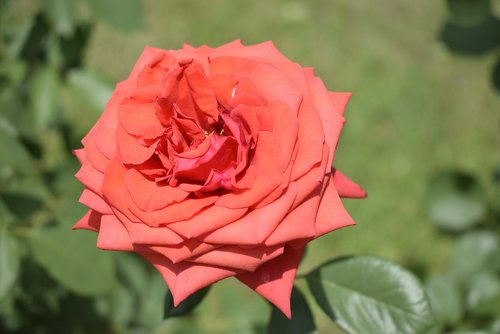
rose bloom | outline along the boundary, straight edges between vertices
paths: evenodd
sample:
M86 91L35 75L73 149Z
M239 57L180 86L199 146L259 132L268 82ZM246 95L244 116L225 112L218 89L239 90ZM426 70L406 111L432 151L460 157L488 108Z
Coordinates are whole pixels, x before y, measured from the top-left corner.
M101 117L82 141L84 148L74 151L82 165L76 176L85 187L79 201L89 207L89 211L73 228L98 231L97 247L107 250L130 251L140 254L159 271L169 287L176 305L195 291L232 275L270 301L290 317L290 296L297 268L306 245L309 241L336 229L354 224L341 202L340 197L365 197L364 190L331 166L343 123L343 112L351 94L328 91L311 68L304 68L283 56L270 41L249 47L235 41L217 48L184 46L181 50L168 50L146 47L127 80L118 84Z

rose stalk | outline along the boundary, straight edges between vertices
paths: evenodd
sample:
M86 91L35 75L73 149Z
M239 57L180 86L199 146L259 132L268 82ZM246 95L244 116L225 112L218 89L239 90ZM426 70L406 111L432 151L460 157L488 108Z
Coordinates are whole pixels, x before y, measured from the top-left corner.
M82 141L84 148L74 151L82 165L76 176L86 186L79 201L89 207L89 211L73 228L98 231L97 247L107 250L136 252L150 262L161 273L173 296L176 305L196 291L222 279L233 276L270 301L290 317L290 296L299 262L308 242L336 229L355 224L341 203L340 197L360 198L366 195L361 188L332 166L336 146L344 122L343 113L351 94L328 91L311 68L304 68L283 56L270 41L249 47L235 41L217 48L184 46L181 50L164 50L146 47L127 80L118 84L101 117Z

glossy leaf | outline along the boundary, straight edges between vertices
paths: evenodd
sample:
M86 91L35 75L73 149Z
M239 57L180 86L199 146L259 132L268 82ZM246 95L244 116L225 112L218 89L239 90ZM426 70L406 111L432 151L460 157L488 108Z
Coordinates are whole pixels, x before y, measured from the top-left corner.
M57 112L57 95L59 83L59 78L57 72L49 67L45 67L38 70L34 75L31 82L30 98L32 113L33 111L36 128L41 132L47 129L51 124L53 122L57 120L56 114Z
M486 204L482 190L476 180L471 176L462 172L454 171L440 173L432 179L428 191L427 205L430 218L440 227L446 230L453 231L461 231L473 226L483 219L487 211Z
M311 310L305 298L300 291L295 286L292 291L291 302L292 319L288 319L282 312L275 307L273 307L271 317L268 326L268 334L274 334L287 333L294 334L317 333L316 328Z
M466 234L459 239L454 245L451 256L451 271L455 277L464 282L468 282L478 273L485 269L490 257L499 247L499 238L494 233L486 231L474 231Z
M425 285L428 296L430 301L433 314L438 322L443 325L452 325L456 324L461 320L464 310L463 304L458 284L455 280L448 276L439 274L435 274L428 279Z
M203 300L207 295L211 287L211 285L199 290L187 298L183 301L176 307L174 308L173 297L169 289L166 295L164 305L164 318L168 318L182 316L186 315L192 312Z
M6 295L15 283L19 273L20 265L20 255L19 246L16 239L9 235L6 230L0 229L0 300Z
M76 13L75 9L76 1L60 0L44 0L44 7L46 15L52 24L55 31L59 34L63 36L70 36L73 34L75 23L76 17Z
M101 19L105 22L118 28L126 30L131 30L141 28L144 23L144 15L143 4L141 0L121 0L119 3L113 0L86 0L93 13L97 17Z
M421 333L433 325L433 321L428 300L420 283L412 274L401 267L388 261L373 257L367 256L345 258L326 263L307 275L307 282L317 302L330 318L347 331L351 333Z
M95 234L81 231L77 232L73 232L67 228L44 228L33 233L30 242L34 258L53 278L72 291L79 294L91 296L101 294L111 290L115 282L115 269L112 254L95 248Z

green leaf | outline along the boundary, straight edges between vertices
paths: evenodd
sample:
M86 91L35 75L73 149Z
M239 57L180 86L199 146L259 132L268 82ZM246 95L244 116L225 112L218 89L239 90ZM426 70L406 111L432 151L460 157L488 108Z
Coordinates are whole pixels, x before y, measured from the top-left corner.
M1 174L7 173L13 176L18 174L27 175L32 175L36 173L35 171L29 154L22 144L14 137L3 131L0 131L0 152L0 164Z
M54 29L59 35L66 36L70 36L73 34L76 16L75 6L76 2L75 1L61 0L44 0L44 5L45 13L52 25Z
M56 113L57 115L57 95L59 84L59 78L57 72L53 69L49 67L38 69L34 74L31 82L30 99L32 112L34 113L34 118L36 127L42 134L51 124L51 123L57 120Z
M112 94L113 90L112 86L100 76L92 72L80 70L74 70L69 73L68 78L69 83L76 98L87 105L100 113L103 111Z
M488 272L481 272L472 279L467 296L467 307L472 313L480 316L483 315L489 315L493 316L500 315L500 279L494 273Z
M14 221L15 218L14 217L6 205L0 197L0 228L4 226L6 226L10 224Z
M20 265L20 256L19 247L17 241L12 237L4 230L0 230L0 300L6 295L15 283L19 273Z
M430 185L428 192L428 211L431 219L441 228L451 231L462 231L473 226L486 216L487 209L483 193L481 188L475 179L471 175L456 171L450 171L441 173L432 179Z
M500 44L500 20L491 15L490 16L478 23L473 25L462 25L455 22L445 22L439 37L442 42L453 52L464 55L480 55L495 50Z
M164 318L168 318L182 316L186 315L190 313L201 303L208 293L211 287L211 285L208 286L199 290L191 295L180 303L177 307L174 307L173 297L170 291L171 290L167 291L164 304Z
M121 279L127 286L130 289L132 289L140 294L146 289L149 283L148 268L146 268L147 262L134 253L118 252L114 254L116 259L118 272Z
M451 20L460 24L467 25L471 25L479 23L487 18L491 13L491 0L446 0L449 14Z
M114 0L86 0L93 13L97 17L101 19L105 22L118 28L125 30L131 30L141 28L144 24L144 12L142 0L121 0L118 2Z
M148 327L158 325L163 320L163 308L160 306L163 305L165 294L167 290L166 284L159 272L153 271L150 275L146 289L142 292L137 318L138 322Z
M463 315L464 309L461 298L459 286L451 277L439 274L435 274L428 279L425 286L431 305L432 310L435 317L438 322L443 325L454 325L460 322Z
M492 71L491 80L493 87L500 96L500 59L499 59L494 66L493 70Z
M312 313L306 300L300 291L295 286L292 291L291 300L291 306L292 318L288 319L280 310L275 307L273 307L270 319L268 325L268 334L276 334L285 333L294 334L317 333Z
M316 300L322 309L340 326L350 333L421 333L433 325L433 320L430 310L430 306L422 286L414 275L400 266L373 256L343 258L326 263L307 275L307 282Z
M463 282L468 282L478 273L485 269L490 257L499 247L499 241L497 236L493 233L486 231L472 231L474 232L469 232L460 238L454 245L451 256L451 272L457 279Z
M112 254L95 248L95 234L87 232L73 232L69 229L55 228L46 228L34 232L30 241L35 260L55 279L72 291L78 294L89 296L99 295L111 290L115 283L115 268Z

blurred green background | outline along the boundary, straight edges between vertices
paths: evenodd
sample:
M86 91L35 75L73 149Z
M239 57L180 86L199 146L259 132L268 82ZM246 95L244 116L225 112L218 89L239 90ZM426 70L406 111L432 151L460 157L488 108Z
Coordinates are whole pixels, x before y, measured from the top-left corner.
M346 113L347 121L334 162L336 166L364 187L370 196L364 201L344 201L358 226L334 232L312 243L300 270L302 274L334 256L352 254L374 254L401 263L422 275L429 271L443 271L447 265L453 236L437 232L426 213L426 189L432 176L444 169L459 169L472 173L484 184L491 184L491 172L499 165L500 109L498 86L499 36L498 20L493 19L475 35L461 27L476 27L483 18L482 7L467 7L465 14L451 11L444 1L339 0L275 1L186 0L182 1L128 0L124 1L0 0L1 35L0 60L0 224L5 240L1 249L0 310L0 331L44 333L68 321L68 331L77 333L148 332L156 327L158 333L196 332L195 326L213 332L250 333L264 329L270 309L265 301L232 279L219 282L189 320L169 320L161 325L164 288L157 275L134 258L113 254L109 261L117 270L109 274L96 274L109 288L73 288L75 278L60 279L59 269L51 268L50 259L58 258L45 246L58 239L57 232L47 236L35 234L45 228L68 229L85 210L77 201L81 187L72 177L79 167L69 150L80 147L79 140L95 121L114 84L125 79L145 45L176 50L184 44L217 46L239 38L247 45L272 40L283 54L304 66L313 67L331 90L354 92ZM338 331L318 308L313 307L320 334ZM85 259L74 258L72 268L92 263L104 253L97 251ZM489 4L489 15L499 15L500 1L477 1ZM108 260L102 260L94 267L84 268L80 276L106 266ZM8 249L18 255L18 264L9 264ZM89 235L90 241L79 243L93 248L95 237ZM119 291L114 287L114 274L121 283ZM493 187L486 187L486 196L494 196ZM135 269L139 277L126 278ZM6 271L15 269L18 274L8 276ZM467 42L485 42L468 46Z

